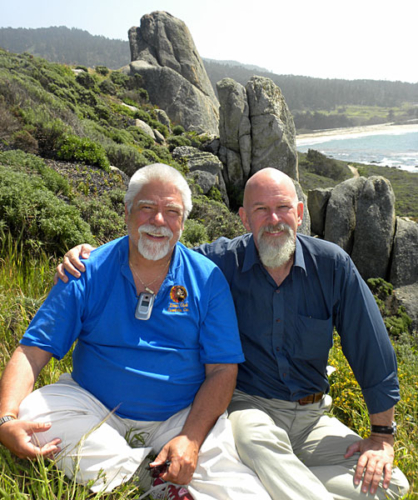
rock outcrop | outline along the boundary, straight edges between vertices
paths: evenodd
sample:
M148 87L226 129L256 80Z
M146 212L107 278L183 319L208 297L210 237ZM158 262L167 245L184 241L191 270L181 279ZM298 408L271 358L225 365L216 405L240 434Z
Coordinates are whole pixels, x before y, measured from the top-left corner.
M396 217L396 231L393 245L392 258L389 280L395 287L401 287L418 283L418 224L407 219Z
M208 152L201 151L196 148L188 146L182 146L174 149L172 154L175 159L180 160L184 160L187 164L189 171L188 177L192 178L200 187L202 190L203 194L207 194L213 186L220 191L223 200L228 207L228 198L224 181L222 174L223 166L220 160L214 155Z
M387 280L389 276L389 264L395 226L395 196L389 181L381 176L372 176L366 180L358 198L354 244L351 256L363 278L381 277Z
M354 244L354 232L356 225L357 200L366 180L364 177L350 179L339 184L332 190L326 211L324 238L328 241L334 242L350 254Z
M243 188L248 178L256 172L267 167L276 168L284 172L294 179L298 181L297 155L295 141L295 129L293 120L280 90L270 79L257 76L253 76L245 87L229 78L224 79L217 83L217 88L220 101L220 139L221 147L219 153L220 157L226 168L224 174L226 182L239 189Z
M326 209L324 239L336 243L351 255L363 278L380 277L388 280L389 270L389 263L393 240L395 224L395 197L389 181L379 176L374 176L367 179L363 177L353 178L339 184L332 191ZM314 219L320 215L315 214Z
M328 203L333 188L319 188L308 191L308 196L307 205L309 213L311 217L311 229L312 233L322 238L324 236L325 224L325 216Z
M198 132L218 133L219 104L191 35L185 23L166 12L157 11L143 16L139 27L132 27L129 31L129 39L131 51L131 64L121 70L130 75L139 74L142 79L141 85L147 90L151 102L164 110L174 124L180 124L187 130L194 130Z

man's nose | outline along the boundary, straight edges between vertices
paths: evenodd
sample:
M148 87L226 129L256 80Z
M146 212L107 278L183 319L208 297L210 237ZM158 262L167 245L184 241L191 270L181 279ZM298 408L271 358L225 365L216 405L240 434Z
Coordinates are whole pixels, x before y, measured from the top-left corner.
M152 219L155 225L160 226L165 225L165 221L164 216L162 212L157 210L154 214Z
M279 214L275 211L274 210L270 211L268 215L268 219L270 224L275 224L279 223L281 219Z

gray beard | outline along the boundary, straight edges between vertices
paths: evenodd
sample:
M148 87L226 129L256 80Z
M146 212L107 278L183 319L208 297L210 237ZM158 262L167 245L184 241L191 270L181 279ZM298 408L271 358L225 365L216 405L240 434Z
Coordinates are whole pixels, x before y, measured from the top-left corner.
M289 262L295 251L296 244L294 231L286 224L278 224L274 226L268 226L261 228L257 236L258 250L261 261L266 268L279 268ZM275 242L269 242L263 237L264 231L271 231L274 230L281 230L287 232Z
M172 231L167 228L163 227L158 228L152 225L149 224L138 227L138 232L140 235L138 242L138 251L145 259L155 261L162 259L167 256L171 248L170 245L170 240L173 235ZM148 232L156 234L160 234L168 237L169 239L162 242L154 242L141 238L141 233L146 233L144 232ZM181 232L179 237L180 239Z

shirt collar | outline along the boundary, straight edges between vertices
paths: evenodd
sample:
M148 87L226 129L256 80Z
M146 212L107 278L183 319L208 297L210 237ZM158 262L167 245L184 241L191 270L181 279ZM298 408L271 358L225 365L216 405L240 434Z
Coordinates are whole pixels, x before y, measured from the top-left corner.
M242 272L245 272L251 269L254 265L258 264L263 267L263 265L260 260L257 249L256 249L253 235L251 234L248 240L248 243L246 247L245 252L244 260L242 268ZM299 267L303 269L306 274L306 268L305 261L301 244L298 237L296 239L296 243L295 258L294 262L293 267Z

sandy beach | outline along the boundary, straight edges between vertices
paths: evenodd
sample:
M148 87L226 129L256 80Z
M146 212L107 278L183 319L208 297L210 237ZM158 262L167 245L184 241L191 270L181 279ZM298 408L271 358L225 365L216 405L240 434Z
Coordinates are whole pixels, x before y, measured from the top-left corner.
M302 146L306 144L320 143L332 139L336 139L352 137L358 137L370 135L395 134L403 134L409 132L418 132L418 123L402 125L398 125L391 123L347 128L343 128L324 130L320 130L306 134L301 134L296 136L296 142L297 146Z

